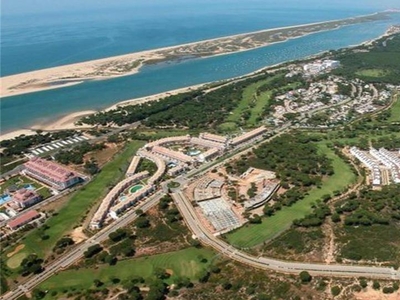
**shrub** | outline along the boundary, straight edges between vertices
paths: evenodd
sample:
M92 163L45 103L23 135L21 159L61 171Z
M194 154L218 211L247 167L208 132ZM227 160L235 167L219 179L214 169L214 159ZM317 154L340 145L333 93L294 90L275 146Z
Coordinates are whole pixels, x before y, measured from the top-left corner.
M374 281L373 283L373 287L372 285L373 289L378 290L380 289L380 283L378 281Z
M384 287L382 290L384 294L390 294L394 292L394 288L392 287Z
M300 279L302 283L307 283L311 281L312 280L312 276L306 271L302 271L299 275Z
M340 294L341 290L342 289L338 286L334 286L331 288L331 292L333 296L338 296Z

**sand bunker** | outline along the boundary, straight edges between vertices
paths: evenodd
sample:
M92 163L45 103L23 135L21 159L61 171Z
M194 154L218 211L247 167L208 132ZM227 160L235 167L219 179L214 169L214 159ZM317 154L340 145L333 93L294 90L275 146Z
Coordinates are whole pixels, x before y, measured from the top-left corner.
M23 244L21 244L19 245L11 252L7 254L8 259L10 257L11 257L16 254L26 246Z

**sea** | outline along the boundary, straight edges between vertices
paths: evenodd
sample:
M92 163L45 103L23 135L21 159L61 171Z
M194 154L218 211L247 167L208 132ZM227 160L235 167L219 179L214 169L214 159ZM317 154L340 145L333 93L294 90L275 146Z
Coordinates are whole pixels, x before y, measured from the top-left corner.
M232 1L223 0L187 1L178 0L164 1L138 1L123 7L115 6L103 8L86 7L82 10L55 11L43 13L6 14L1 17L1 76L5 76L35 70L151 49L265 29L345 18L377 12L377 7L368 7L344 2L340 5L309 0L301 1L289 0L283 4L266 0ZM2 98L0 102L1 116L0 126L3 133L55 120L69 113L85 110L100 110L120 101L146 96L182 87L240 76L271 65L301 58L324 51L356 45L380 36L391 24L400 24L400 14L393 14L391 19L348 26L330 31L317 33L249 51L207 58L195 58L144 66L138 74L104 80L88 81L77 85L50 90Z

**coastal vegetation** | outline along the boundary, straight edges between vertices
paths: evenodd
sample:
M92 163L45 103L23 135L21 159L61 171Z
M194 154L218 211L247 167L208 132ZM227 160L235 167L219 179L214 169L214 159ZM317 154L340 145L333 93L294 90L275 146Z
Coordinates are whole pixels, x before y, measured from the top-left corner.
M382 39L374 42L370 45L356 47L355 49L345 49L340 51L333 57L341 62L342 67L335 70L331 73L349 78L357 77L368 83L383 83L400 84L400 71L399 67L400 63L400 35L395 35L388 39Z
M92 151L101 150L105 148L106 147L104 143L91 144L87 142L84 142L69 150L62 150L58 152L55 156L55 160L56 160L61 163L66 165L71 164L82 164L84 161L84 155Z
M357 261L361 260L366 261L376 261L388 263L398 266L400 262L400 199L398 196L400 193L400 185L385 186L381 191L374 191L367 188L361 189L358 195L352 194L346 199L335 204L335 211L340 218L335 229L339 250L338 259L347 259Z
M323 143L311 146L318 149L318 155L322 155L323 161L328 160L333 168L329 175L326 174L317 185L306 191L299 193L300 198L292 197L288 199L286 195L290 190L284 194L283 201L277 202L272 206L266 205L264 211L266 215L262 220L262 224L249 224L233 232L226 235L226 237L231 244L243 248L253 247L265 242L290 228L295 220L303 218L312 212L314 205L326 195L333 195L334 192L344 190L355 180L355 176L351 168L339 157ZM293 151L288 157L294 157ZM305 162L310 161L302 156ZM278 148L282 151L286 148ZM294 166L298 166L297 162ZM316 162L314 158L313 163Z
M160 127L203 129L214 128L214 130L228 128L223 124L234 123L234 130L237 126L254 127L268 112L268 106L271 96L284 87L293 83L304 82L300 77L284 78L282 71L274 74L263 74L240 80L210 91L197 91L170 96L155 102L150 102L134 105L122 106L106 112L102 112L83 118L81 122L92 125L105 125L113 123L120 125L129 124L140 121L149 128Z

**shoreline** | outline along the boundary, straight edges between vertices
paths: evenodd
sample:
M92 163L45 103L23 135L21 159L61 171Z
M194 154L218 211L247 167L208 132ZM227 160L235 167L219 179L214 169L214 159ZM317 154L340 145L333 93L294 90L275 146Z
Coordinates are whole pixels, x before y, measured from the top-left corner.
M48 68L1 77L1 87L0 94L2 98L65 87L91 80L102 80L131 75L138 73L143 66L163 61L172 61L186 55L191 55L197 58L203 58L238 53L264 47L321 32L335 30L343 27L366 22L371 22L376 20L363 20L367 18L383 16L391 13L386 11L342 19L273 28L204 40L177 45L142 51L121 55ZM261 41L257 34L272 34L263 38L268 40ZM325 26L331 27L315 29L311 26ZM218 47L216 51L206 47ZM219 41L220 45L208 44ZM234 49L223 48L226 46L234 47ZM350 22L346 24L336 24L341 22ZM234 39L243 38L240 42ZM294 31L283 32L291 29ZM196 46L201 48L190 48ZM205 47L205 50L200 47Z
M243 75L222 80L207 82L180 88L146 96L125 100L119 101L108 107L97 111L93 110L88 110L80 111L60 116L57 121L51 120L35 124L27 128L9 131L10 132L1 133L0 137L0 141L5 140L12 139L22 134L27 135L35 135L37 130L50 131L73 129L75 130L93 128L94 126L85 125L79 126L74 123L85 116L103 111L108 111L122 106L137 105L148 102L156 101L169 96L199 89L213 83L219 83L224 84L224 81L229 82L249 77L268 70L274 69L280 66L298 60L290 60L264 67ZM384 33L373 39L368 40L356 45L350 45L344 49L349 49L365 45L369 45L375 41L387 36L390 36L389 31L390 28L384 32ZM321 52L301 58L300 60L305 60L318 57L330 51L321 51Z

